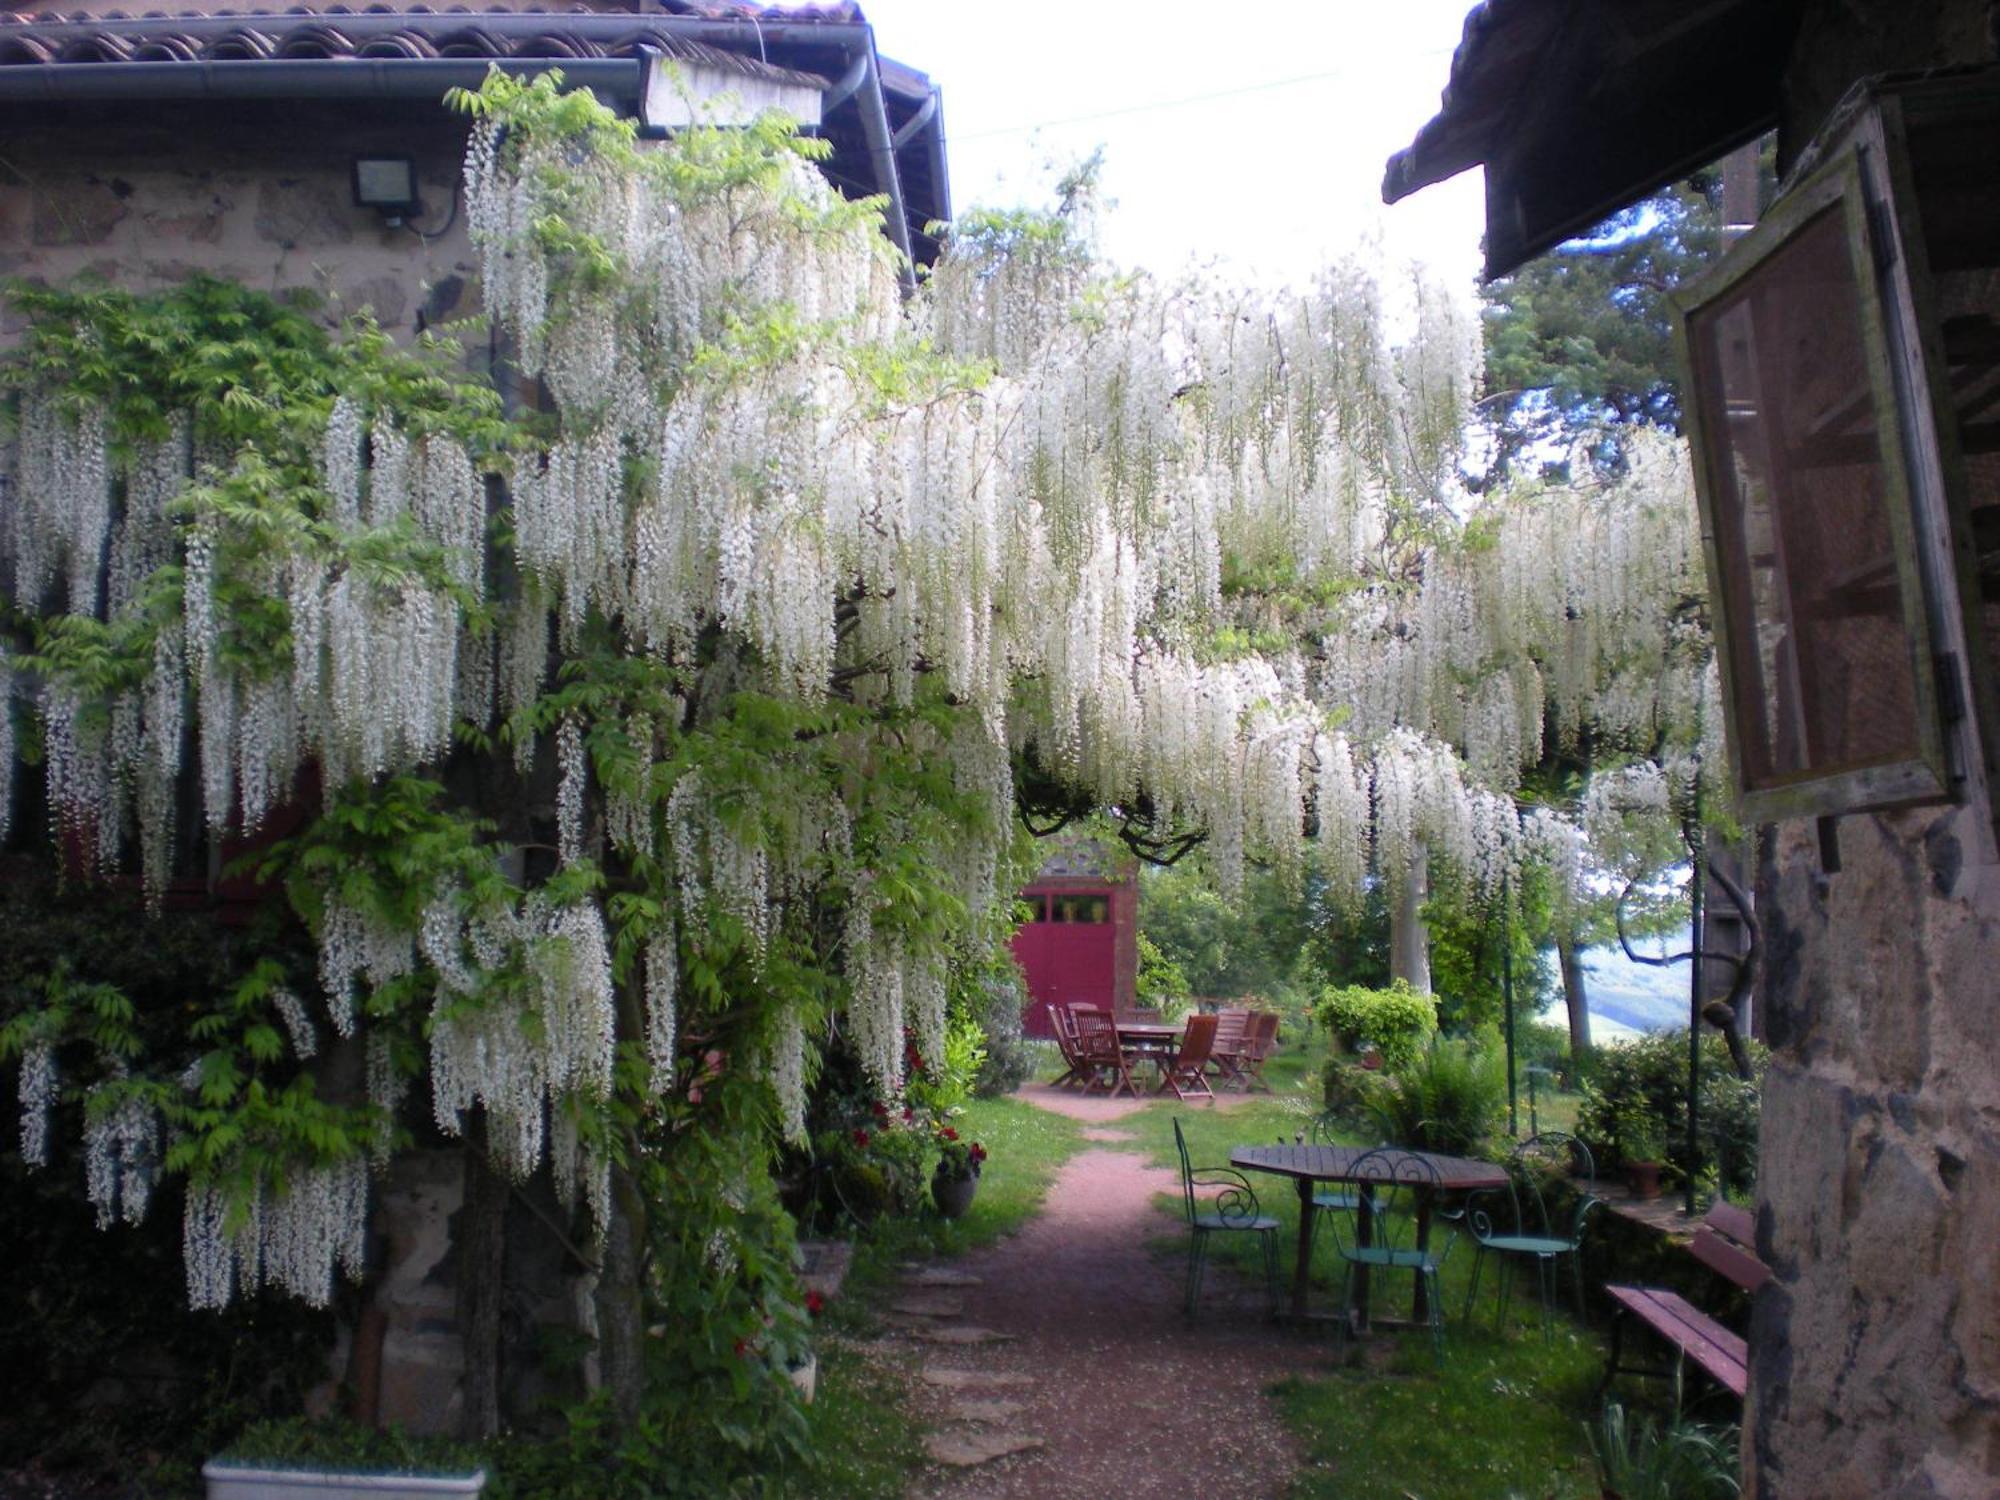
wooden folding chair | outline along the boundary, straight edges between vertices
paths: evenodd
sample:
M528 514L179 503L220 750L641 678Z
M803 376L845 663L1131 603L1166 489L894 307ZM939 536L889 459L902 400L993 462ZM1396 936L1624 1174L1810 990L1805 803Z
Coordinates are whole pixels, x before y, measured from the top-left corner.
M1248 1031L1237 1055L1236 1077L1231 1081L1240 1084L1246 1093L1256 1087L1271 1093L1273 1088L1262 1076L1265 1063L1276 1049L1280 1017L1275 1012L1252 1012Z
M1226 1088L1240 1079L1241 1058L1249 1026L1249 1012L1242 1009L1223 1010L1216 1018L1217 1026L1210 1062L1214 1082Z
M1066 1067L1064 1072L1052 1081L1051 1086L1059 1087L1074 1082L1087 1082L1087 1075L1079 1052L1074 1019L1067 1007L1052 1004L1049 1012L1055 1040Z
M1183 1102L1192 1091L1206 1097L1213 1103L1214 1095L1205 1073L1212 1051L1219 1018L1212 1015L1198 1015L1189 1019L1178 1054L1163 1062L1160 1090L1171 1089Z
M1079 1057L1086 1074L1085 1093L1090 1092L1102 1082L1107 1083L1109 1094L1115 1097L1121 1088L1138 1098L1140 1091L1131 1075L1131 1062L1120 1046L1115 1023L1109 1015L1093 1007L1074 1007L1072 1013L1076 1022Z

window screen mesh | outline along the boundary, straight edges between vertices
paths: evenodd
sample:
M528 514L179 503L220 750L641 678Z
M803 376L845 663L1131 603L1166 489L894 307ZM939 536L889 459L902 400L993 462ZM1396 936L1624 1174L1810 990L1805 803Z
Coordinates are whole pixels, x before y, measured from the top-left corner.
M1746 785L1751 789L1918 756L1916 689L1884 482L1884 466L1854 264L1841 207L1837 203L1808 220L1741 282L1688 317L1729 611L1733 686Z

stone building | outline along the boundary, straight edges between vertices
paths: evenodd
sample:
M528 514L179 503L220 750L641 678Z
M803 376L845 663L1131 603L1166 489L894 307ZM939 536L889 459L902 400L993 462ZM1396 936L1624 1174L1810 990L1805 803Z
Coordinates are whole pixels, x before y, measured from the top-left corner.
M144 17L92 3L63 14L0 16L0 274L63 284L85 276L138 292L205 274L264 290L314 293L328 322L365 309L398 338L480 311L460 185L469 119L443 106L447 88L477 86L491 67L528 75L555 67L656 134L684 122L692 102L726 123L734 111L783 106L834 148L821 168L841 192L887 198L886 230L917 266L934 261L939 246L926 227L950 217L939 94L922 74L879 55L859 8L847 0L803 10L717 0L592 0L584 5L495 0L447 11L400 4L356 8L255 4L215 13L183 0L150 0ZM356 1327L345 1331L332 1368L357 1391L357 1414L424 1431L457 1431L462 1407L461 1291L452 1226L468 1197L461 1151L409 1152L382 1187L375 1225L384 1265ZM534 1323L588 1322L588 1290L527 1212L510 1209L507 1301L526 1312L520 1340L532 1341ZM191 850L175 894L228 916L227 851ZM508 381L504 347L484 350L494 378ZM541 1392L521 1386L504 1394L524 1410Z
M523 0L441 12L422 7L250 7L209 14L180 0L166 0L142 18L95 4L68 14L0 18L0 272L58 281L88 273L136 290L205 273L272 290L305 288L325 296L331 314L370 306L386 329L405 334L477 308L466 292L473 265L457 191L468 121L442 107L447 88L476 87L490 66L525 75L554 68L657 131L685 119L686 102L730 97L734 109L785 106L835 147L824 169L842 191L888 197L890 235L922 265L936 257L926 226L949 216L939 95L924 76L876 54L872 32L853 3L791 11L718 0L542 5ZM415 188L400 205L357 175L362 162L393 180L407 163Z
M1992 977L2000 962L2000 858L1995 839L1996 699L1994 485L1986 396L1996 365L2000 280L2000 103L1995 7L1986 0L1678 0L1581 7L1544 0L1489 0L1471 10L1441 112L1388 168L1389 200L1479 163L1487 168L1488 274L1500 275L1660 186L1775 128L1782 189L1761 223L1683 301L1695 365L1690 390L1739 778L1758 835L1757 905L1768 943L1758 1000L1774 1055L1764 1099L1757 1247L1776 1273L1752 1311L1744 1492L1764 1498L2000 1495L2000 1053ZM1744 311L1729 339L1703 321ZM1852 329L1852 348L1829 364L1839 327Z

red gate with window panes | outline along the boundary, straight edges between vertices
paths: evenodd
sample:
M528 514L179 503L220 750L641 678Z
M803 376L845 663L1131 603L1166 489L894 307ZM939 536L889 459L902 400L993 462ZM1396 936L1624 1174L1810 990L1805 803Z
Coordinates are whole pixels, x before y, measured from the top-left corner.
M1030 997L1022 1018L1026 1035L1042 1038L1054 1036L1048 1008L1082 1001L1116 1013L1132 1009L1136 974L1136 891L1133 882L1096 876L1052 876L1047 868L1020 896L1034 914L1013 936L1013 949L1025 976Z

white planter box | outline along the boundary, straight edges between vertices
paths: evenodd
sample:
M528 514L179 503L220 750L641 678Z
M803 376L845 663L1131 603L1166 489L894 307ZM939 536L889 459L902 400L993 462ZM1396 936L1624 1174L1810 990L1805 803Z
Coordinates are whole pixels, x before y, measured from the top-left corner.
M483 1469L468 1475L411 1475L270 1468L211 1461L203 1466L207 1500L432 1500L441 1496L476 1496L483 1488L486 1476Z

